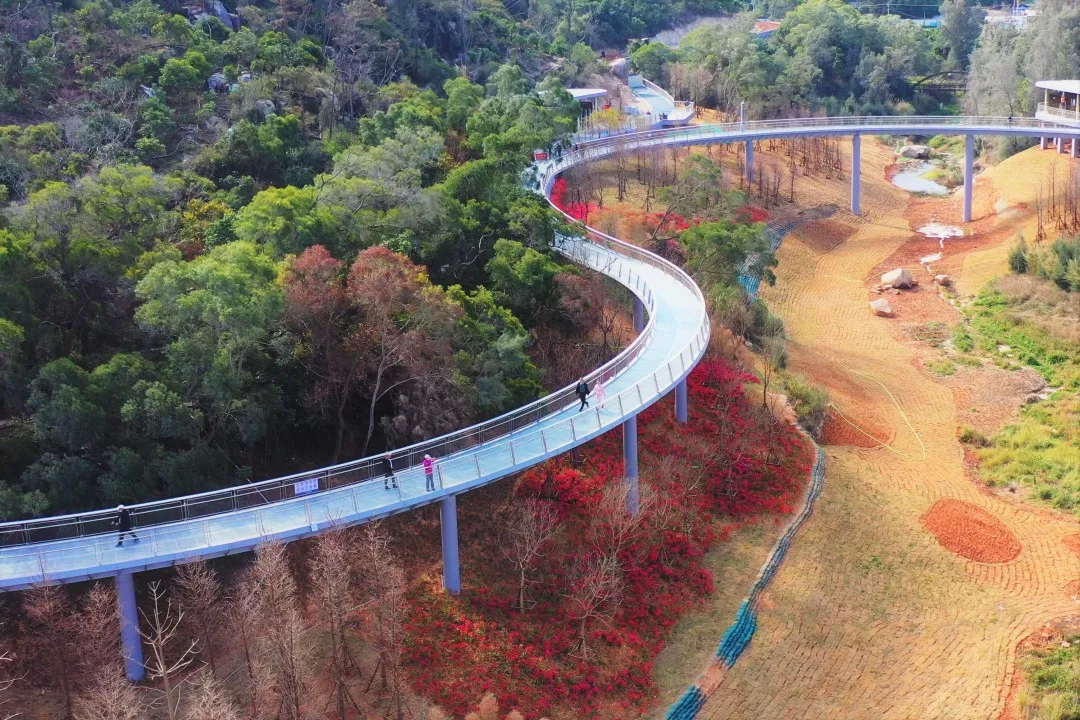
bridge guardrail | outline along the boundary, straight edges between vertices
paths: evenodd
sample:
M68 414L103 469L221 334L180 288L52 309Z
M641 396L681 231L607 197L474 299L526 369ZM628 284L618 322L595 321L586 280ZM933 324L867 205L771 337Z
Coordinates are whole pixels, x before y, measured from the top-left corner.
M318 493L346 486L380 480L383 476L383 456L379 455L239 486L129 506L135 527L142 528L189 522L225 513L267 506L313 495L296 493L297 483L314 481ZM430 454L448 461L472 448L518 431L576 403L573 386L568 386L528 405L496 418L445 436L392 451L390 455L396 475L419 469L424 454ZM31 520L0 523L0 546L29 545L103 535L114 532L115 510L109 509ZM638 357L651 338L654 329L653 312L655 304L652 292L630 268L618 267L613 274L642 294L650 313L650 320L643 332L619 355L584 377L591 383L602 377L608 382L623 373ZM680 269L646 251L595 231L588 234L611 252L662 269L701 296L700 290ZM585 243L559 235L556 248L573 259L588 250ZM702 329L695 338L692 348L685 348L679 357L683 358L689 349L691 359L700 353L708 337L708 320L705 314ZM635 391L640 401L642 389L636 386L608 401L625 403L620 396ZM658 374L654 374L648 378L659 388ZM575 433L572 418L567 425L572 437Z

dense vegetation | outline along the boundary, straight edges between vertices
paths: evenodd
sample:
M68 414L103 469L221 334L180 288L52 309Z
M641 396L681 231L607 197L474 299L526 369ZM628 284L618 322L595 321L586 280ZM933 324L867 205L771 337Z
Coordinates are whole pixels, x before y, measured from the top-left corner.
M1033 16L1023 30L988 24L984 27L971 58L971 69L963 102L966 111L973 114L994 115L999 117L1033 115L1036 104L1043 100L1042 91L1034 86L1037 80L1076 78L1080 72L1080 57L1076 52L1076 35L1080 28L1080 8L1071 0L1039 0L1037 15ZM1007 155L1026 146L1027 141L1002 138L996 141L1001 155Z
M1077 418L1080 414L1080 337L1077 333L1077 310L1075 296L1062 290L1049 281L1021 274L999 279L983 291L966 311L969 319L953 331L952 344L960 354L956 362L979 364L984 357L1005 369L1033 368L1056 391L1047 399L1024 407L1018 420L989 439L973 429L963 429L961 439L970 445L979 463L979 475L991 486L1028 490L1035 499L1073 513L1080 504L1080 454L1077 449Z
M866 15L839 0L811 0L797 5L784 15L779 29L769 39L752 34L753 15L743 15L733 24L704 26L686 35L676 51L651 43L637 48L632 55L633 63L647 75L669 84L677 94L731 115L737 113L740 101L746 101L748 117L773 117L796 116L817 109L833 114L910 112L914 109L925 112L938 108L939 101L917 92L913 84L918 78L946 69L963 69L982 23L982 12L962 0L949 0L943 7L944 19L940 30L927 30L896 15Z

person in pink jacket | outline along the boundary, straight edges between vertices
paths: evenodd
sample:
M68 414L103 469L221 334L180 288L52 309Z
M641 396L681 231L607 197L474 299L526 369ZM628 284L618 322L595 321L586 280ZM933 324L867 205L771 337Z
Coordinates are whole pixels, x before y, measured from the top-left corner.
M425 454L423 461L423 467L426 479L426 491L432 491L436 490L434 476L434 467L436 460L428 454Z
M593 394L598 408L602 407L606 397L606 389L601 377L598 379L595 385Z

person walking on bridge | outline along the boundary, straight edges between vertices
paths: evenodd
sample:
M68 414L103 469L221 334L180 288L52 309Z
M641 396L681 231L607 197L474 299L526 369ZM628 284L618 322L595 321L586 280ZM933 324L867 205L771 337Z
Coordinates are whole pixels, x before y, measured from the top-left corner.
M125 534L130 534L133 539L133 543L139 543L139 538L132 529L132 524L130 511L121 503L117 509L117 516L113 524L118 527L119 531L118 541L115 547L122 547Z
M575 390L576 395L579 397L581 404L579 408L579 412L583 411L589 404L587 398L589 394L590 390L583 376L580 378Z
M606 398L606 389L601 377L599 378L594 386L594 390L593 394L594 398L597 403L597 407L601 408Z
M436 491L434 475L434 467L436 460L428 454L424 454L423 465L426 481L426 491Z
M390 484L392 481L392 486L395 490L398 487L393 473L391 453L388 452L384 454L381 464L381 468L384 474L384 489L388 490L391 489Z

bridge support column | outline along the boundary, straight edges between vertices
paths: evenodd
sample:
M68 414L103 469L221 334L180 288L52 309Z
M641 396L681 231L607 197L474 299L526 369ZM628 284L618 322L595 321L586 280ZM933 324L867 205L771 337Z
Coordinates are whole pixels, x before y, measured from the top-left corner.
M1045 150L1047 146L1047 138L1045 137L1040 137L1039 141L1039 145L1040 149Z
M675 390L675 416L677 421L681 424L686 424L688 419L687 402L687 386L685 378L677 384Z
M633 322L635 330L640 333L645 328L644 311L644 307L643 303L637 295L633 295Z
M451 495L442 499L440 503L440 520L442 540L443 568L443 588L452 595L458 595L461 589L458 538L456 510L456 497Z
M627 499L627 512L632 516L638 515L639 507L638 463L637 440L637 415L626 420L622 425L623 433L624 467L626 482L628 486Z
M1080 142L1080 138L1074 137L1071 141L1071 157L1076 158L1080 157L1080 147L1078 147L1078 142Z
M852 157L851 180L851 212L856 215L860 215L861 199L861 135L855 134L852 139Z
M745 144L745 177L748 182L753 182L754 151L754 140L747 140Z
M1063 152L1063 138L1059 137L1055 139L1056 150L1059 154Z
M122 650L125 660L126 677L133 682L142 681L145 669L143 664L142 641L139 633L138 614L134 584L134 574L130 572L124 572L117 575L115 579L117 596L121 619L121 634Z
M963 221L969 223L972 219L972 209L973 187L974 182L973 173L974 141L974 136L970 134L966 135L965 152L964 177L964 188Z

